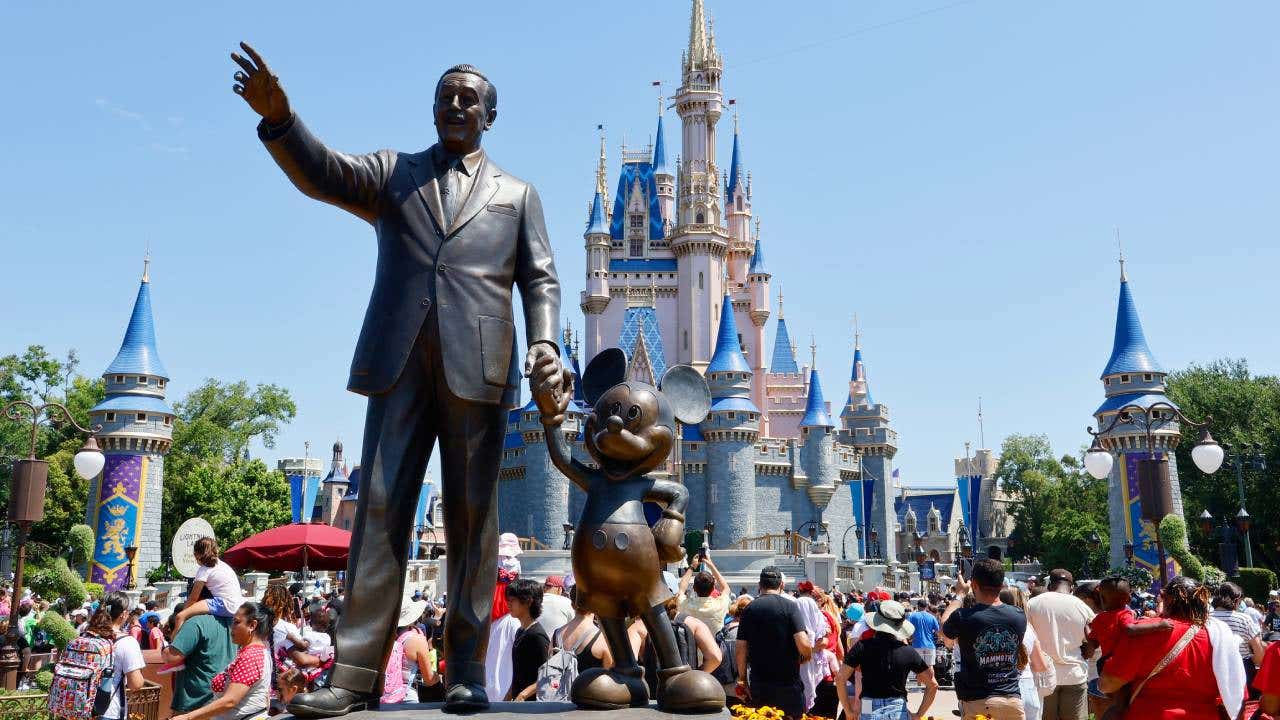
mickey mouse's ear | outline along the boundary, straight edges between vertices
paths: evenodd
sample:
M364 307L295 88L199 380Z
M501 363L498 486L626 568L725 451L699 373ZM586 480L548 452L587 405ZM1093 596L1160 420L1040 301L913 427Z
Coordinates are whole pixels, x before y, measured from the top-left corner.
M627 360L625 353L620 348L609 348L596 355L588 364L582 376L582 385L585 399L588 404L594 405L598 398L611 388L625 380Z
M661 380L660 389L670 405L677 420L687 425L699 423L705 418L710 408L711 399L708 386L705 379L699 372L689 365L675 365L666 372Z

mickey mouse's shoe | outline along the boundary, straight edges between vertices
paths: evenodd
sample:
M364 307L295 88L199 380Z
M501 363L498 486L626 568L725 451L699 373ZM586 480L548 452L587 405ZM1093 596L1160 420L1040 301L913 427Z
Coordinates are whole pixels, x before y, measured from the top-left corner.
M593 668L585 671L576 678L571 689L570 700L581 709L618 710L630 707L647 707L649 700L642 669L637 667L630 671Z
M662 712L681 713L712 713L722 711L725 705L725 695L722 685L710 674L685 665L659 671L658 708Z
M313 691L296 695L287 706L288 712L299 718L327 718L338 717L357 710L364 710L370 703L369 696L339 687L323 687Z

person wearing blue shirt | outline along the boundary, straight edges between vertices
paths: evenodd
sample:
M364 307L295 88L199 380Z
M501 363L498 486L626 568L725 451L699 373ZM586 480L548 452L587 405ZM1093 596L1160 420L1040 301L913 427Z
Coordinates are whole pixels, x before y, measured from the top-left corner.
M920 599L916 602L917 610L909 614L908 619L916 629L911 640L911 646L917 650L927 665L932 669L936 659L936 633L940 630L940 625L934 614L929 611L928 600Z

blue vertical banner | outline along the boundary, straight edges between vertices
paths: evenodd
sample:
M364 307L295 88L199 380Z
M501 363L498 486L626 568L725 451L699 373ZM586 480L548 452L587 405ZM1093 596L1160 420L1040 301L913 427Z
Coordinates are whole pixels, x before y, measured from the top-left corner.
M417 500L414 518L414 527L412 533L410 559L418 558L420 546L420 536L423 526L427 524L428 508L431 502L434 491L433 485L425 482L421 487Z
M978 475L958 476L957 482L962 514L971 547L976 551L978 546L979 534L978 521L980 521L982 476Z
M871 520L874 506L875 488L875 478L871 477L867 477L862 479L863 498L862 496L863 516L869 519L863 529L864 541L864 553L863 557L867 557L866 551L871 550L870 539L870 532L872 528L872 524ZM886 532L886 529L877 529L877 532Z
M303 518L302 512L304 488L304 476L300 474L290 474L287 477L289 483L292 518L293 523L301 523Z
M864 503L861 491L866 480L860 479L849 483L852 500L852 506L855 526L860 532L855 529L856 539L855 559L865 558L865 540L862 534L866 532L866 514L864 510Z
M303 492L301 512L301 516L304 522L310 522L314 521L314 517L316 502L320 485L320 477L317 475L308 475L303 482Z

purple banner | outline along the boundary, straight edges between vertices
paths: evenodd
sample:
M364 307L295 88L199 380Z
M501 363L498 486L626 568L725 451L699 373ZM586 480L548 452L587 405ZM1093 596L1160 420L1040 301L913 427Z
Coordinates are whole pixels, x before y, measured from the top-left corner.
M137 535L141 525L141 516L145 492L145 483L148 460L144 455L111 454L107 456L98 488L94 519L96 538L89 580L103 585L107 592L124 588L128 578L128 559L124 548L137 544Z

